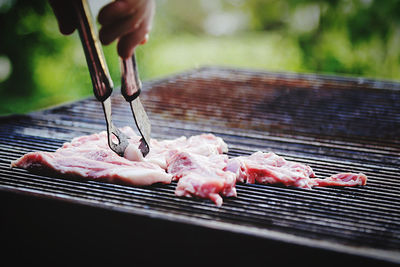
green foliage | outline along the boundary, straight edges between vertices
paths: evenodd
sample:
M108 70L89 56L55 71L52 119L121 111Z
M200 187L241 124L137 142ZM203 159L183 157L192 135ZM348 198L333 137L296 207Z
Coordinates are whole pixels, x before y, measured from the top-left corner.
M157 10L153 29L148 44L137 49L140 75L143 80L155 78L205 65L219 65L270 70L325 73L343 75L363 76L382 79L400 80L400 0L333 0L327 1L315 0L166 0L157 2ZM88 96L92 94L91 82L77 32L70 36L62 36L58 31L58 25L46 0L6 0L0 2L0 59L7 58L11 64L11 74L1 80L2 74L6 69L0 61L0 114L28 112L37 109ZM104 48L105 54L114 83L118 88L120 81L120 68L115 43Z

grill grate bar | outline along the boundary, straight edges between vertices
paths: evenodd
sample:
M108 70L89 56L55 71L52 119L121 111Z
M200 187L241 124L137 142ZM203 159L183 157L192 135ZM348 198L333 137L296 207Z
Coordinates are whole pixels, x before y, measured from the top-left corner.
M99 107L95 105L94 106L90 106L88 110L86 107L87 106L83 106L79 105L80 106L75 106L70 109L69 111L72 112L76 111L74 112L78 115L76 116L82 117L79 115L83 114L80 112L85 112L89 113L90 117L99 118L99 114L95 112L98 111ZM116 112L113 113L119 114L118 110L119 111L120 109L122 111L120 115L122 115L126 114L126 108L119 108L118 106L115 108ZM152 106L150 102L146 105L149 106L149 111L152 109L153 105ZM172 115L167 113L167 112L162 115L164 115L171 116ZM380 118L384 120L388 117L390 117L391 116L386 116L382 118ZM158 104L153 106L159 107L158 106L162 104L161 103L157 103ZM146 102L152 101L150 100L146 100L149 98L144 98ZM397 143L399 143L398 140L390 140ZM174 107L170 105L169 108L174 108ZM207 114L207 119L210 119L208 115ZM274 116L274 120L277 120L276 116L275 118ZM355 122L358 123L359 119ZM295 121L292 121L292 123L295 123ZM309 120L309 118L305 118L308 120ZM308 121L307 123L309 124L310 122ZM261 115L263 114L259 114L257 115ZM396 115L397 113L393 114ZM192 96L193 95L189 96L192 97ZM287 108L286 105L285 108ZM388 112L387 109L386 112ZM150 113L151 116L151 112L148 113ZM171 117L175 118L174 117L174 116ZM201 114L196 114L199 115Z
M306 150L300 147L301 145L306 146L307 150L314 148L316 152L321 151L321 148L324 148L328 153L333 149L340 150L341 153L345 153L349 155L348 159L352 159L352 157L357 156L366 155L362 157L362 161L380 162L384 159L386 163L397 165L399 164L399 158L398 156L400 152L393 150L392 151L380 150L376 148L364 148L364 147L346 143L340 145L332 144L321 141L309 141L299 141L296 147L296 151L301 152ZM265 147L269 147L271 150L278 151L284 148L292 148L293 138L291 142L286 138L282 138L278 139L265 137L266 138L258 138L252 142L256 145L258 141L258 145L260 151ZM243 145L244 146L252 145L253 144L248 142ZM227 135L226 139L229 144L230 139ZM265 143L265 145L263 146L260 145ZM104 130L103 128L98 130ZM236 141L236 143L241 144ZM200 131L196 131L199 133ZM353 153L358 152L360 153Z
M374 203L373 201L363 200L351 201L351 206L348 206L349 203L345 197L335 196L336 195L319 197L318 192L310 194L306 194L305 192L298 192L292 189L280 191L279 201L291 204L292 199L294 194L298 194L301 198L305 206L313 205L316 210L320 204L323 208L321 211L325 210L324 215L325 216L330 213L330 210L335 211L330 215L335 215L335 212L339 212L339 216L341 214L340 209L345 209L346 214L350 213L354 216L358 215L360 220L362 219L365 211L369 209ZM273 187L269 188L265 186L262 188L256 188L252 185L238 185L238 189L240 196L239 201L244 202L240 199L251 200L257 200L268 203L271 202L271 199L276 199L275 192L281 188ZM78 182L72 181L70 190L75 190L83 188L86 192L93 191L101 191L102 193L106 193L107 197L114 197L113 192L103 190L96 188L91 188L89 183L86 186L85 182ZM399 214L397 207L393 205L392 209L385 208L383 211L375 210L376 216L368 219L367 224L371 223L375 219L378 221L386 221L381 215L387 215L387 213ZM54 182L52 178L40 177L41 183L55 185L56 189L60 183L64 183L64 180ZM118 190L117 198L120 194L131 193L139 190L131 188L131 190ZM168 190L169 198L175 198L173 195L173 187L165 187ZM4 173L11 176L14 172L12 169ZM24 175L29 177L29 179L39 177L35 175ZM297 207L296 212L304 209L301 207ZM397 219L390 218L388 222L393 222ZM108 188L109 189L116 190L116 187ZM268 188L273 190L272 195ZM27 181L22 179L20 182ZM142 195L145 191L141 191Z
M318 141L317 142L311 141L299 141L293 150L293 138L291 141L286 138L270 138L267 136L263 138L257 138L249 143L249 141L243 140L247 143L238 142L238 140L233 141L234 137L225 134L224 137L231 146L233 148L239 147L240 148L258 145L252 150L263 150L279 152L286 148L290 149L294 152L303 153L307 151L315 155L316 153L325 155L329 154L336 155L340 152L346 154L339 156L341 160L345 159L354 160L354 157L361 157L360 160L364 163L368 161L374 163L382 163L383 160L387 164L398 166L399 162L398 152L394 151L388 151L373 149L366 149L362 147L358 148L349 144L344 144L340 146ZM84 132L80 129L81 134L88 134L94 131L89 130ZM196 132L192 131L193 134L197 134L203 131L196 130ZM171 136L160 135L160 137L171 138ZM332 153L332 149L340 150ZM100 127L99 128L94 130L105 130ZM157 138L156 133L152 136ZM75 134L69 138L76 136L76 130ZM325 148L324 149L321 154L321 148ZM187 129L183 129L188 134ZM178 134L173 137L181 136ZM175 126L175 132L178 130ZM183 131L180 135L185 134ZM316 150L312 150L314 146ZM218 131L215 131L218 135ZM65 138L64 141L68 141Z
M339 108L342 112L350 114L354 110L354 106L344 105L345 101L341 106L326 105L324 109L316 110L311 106L309 102L305 102L303 97L309 94L319 94L318 90L300 89L291 89L285 92L286 88L275 87L268 90L264 87L257 86L250 89L244 86L240 96L232 99L226 99L225 95L229 94L228 90L229 86L234 87L240 87L237 84L227 83L218 84L217 86L211 82L197 86L181 84L167 90L177 94L178 98L173 100L177 102L181 100L192 101L190 100L198 98L201 100L194 102L194 107L202 109L208 100L212 98L221 104L224 110L230 111L233 109L229 104L240 107L244 104L254 105L258 107L258 100L260 96L267 100L272 99L275 95L277 90L284 91L283 96L287 97L291 97L295 96L296 98L291 99L291 103L303 111L312 111L317 116L325 117L327 112L336 112ZM359 105L360 110L366 112L366 116L371 116L375 113L380 112L384 112L388 115L397 115L396 111L400 111L399 107L395 107L391 110L387 110L387 99L391 97L395 98L400 93L385 92L381 92L378 98L376 93L373 98L366 96L369 101L374 101L374 107L373 111L366 105ZM336 98L349 99L353 98L361 92L346 92L344 91L337 94L330 92L324 97L317 99L320 101L326 101L326 99ZM274 112L282 114L287 114L289 110L284 106L285 102L277 102L274 106ZM205 85L211 88L210 92L211 96L204 98L204 94L200 91ZM149 100L158 105L162 105L162 109L170 107L156 98ZM197 93L189 94L185 88L190 87ZM155 104L150 106L157 107ZM144 98L146 101L149 98ZM226 94L220 94L221 92Z
M396 148L392 146L398 141L392 140L386 143L391 144L391 146L382 146L382 143L385 143L385 140L380 141L377 143L375 139L368 139L366 143L358 143L354 143L354 139L352 139L352 143L346 142L341 142L338 140L336 135L336 139L331 138L323 141L340 145L347 146L361 147L369 146L373 149L377 144L379 150L373 152L378 152L383 151L383 154L386 150L399 153L400 144ZM91 120L89 126L94 126L91 124L96 123L103 126L104 120L100 115L99 117L98 108L89 110L96 116L97 116L97 120ZM76 112L71 109L69 111L68 120L74 119L79 121L82 116L82 112L86 111L80 111ZM57 124L57 120L51 123L48 122L49 116L41 118L35 118L35 120L40 120L34 124L43 124L41 123L47 124L43 127L47 127L50 125ZM162 124L163 127L168 126L169 122L164 122L167 117L163 116L161 120L157 117L151 119L157 121L156 125ZM114 112L118 115L118 114L123 117L126 114L127 110L123 109L120 113ZM304 136L296 136L296 139L304 138L306 135ZM285 138L288 139L293 141L293 138ZM173 120L174 120L174 117L168 116ZM105 127L98 127L99 129L103 129ZM277 137L271 136L269 138L275 138ZM121 121L126 122L126 119ZM216 119L213 121L218 122ZM81 106L80 104L76 106ZM75 127L71 129L76 129ZM281 136L277 138L282 138ZM117 120L118 122L118 116ZM66 121L65 120L64 125Z
M260 108L255 110L254 112L257 113L256 118L251 118L252 121L256 119L261 122L265 122L265 120L286 120L289 113L285 110L285 106L276 107L273 113L266 114L264 110ZM314 112L314 109L306 106L300 105L296 108L302 111L295 115L300 115L301 120L293 123L300 124L298 123L307 122L308 114L313 111L313 119L311 123L316 124L319 122L324 123L326 120L326 113L322 112ZM161 108L167 113L171 108L173 111L174 107L162 102L154 101L149 101L149 106ZM230 104L221 105L218 114L222 114L225 116L230 113L237 114L237 110L232 111L231 105L236 103L228 103ZM201 111L205 114L207 114L207 110L204 110L204 106L209 103L205 102L203 103L197 103L197 105L191 105L191 108ZM378 113L373 113L369 114L367 108L363 109L360 109L360 112L365 112L365 119L377 117L376 116ZM396 116L400 110L392 110L392 112L385 113L386 116ZM195 99L196 95L189 97L181 97L181 99L176 101L188 102L193 96ZM340 112L349 112L348 117L353 119L354 115L351 115L351 109L347 110L340 110ZM393 122L388 118L381 118L385 122ZM149 111L154 112L156 111L156 108L149 108ZM333 109L325 111L338 112L338 110ZM361 122L356 121L354 122L360 125L364 124ZM240 122L240 117L235 120ZM245 104L251 104L247 100ZM379 112L379 109L374 111Z
M250 120L252 124L261 126L276 121L281 121L281 129L285 125L289 126L291 129L296 127L290 127L293 125L301 125L305 123L311 126L314 125L318 128L325 123L328 118L322 117L318 120L310 122L308 117L306 117L302 120L295 121L291 120L290 123L284 123L288 119L285 117L281 118L275 114L269 116L271 117L264 117L266 112L260 112L256 114L252 115L252 117L245 118L234 116L240 112L240 110L233 111L223 110L222 109L217 112L228 118L227 125L240 125L248 123L243 121L243 119ZM186 114L180 114L174 115L176 107L166 106L161 103L151 103L147 104L146 101L144 104L151 107L153 105L163 110L163 119L171 118L173 121L179 115L180 117L185 118ZM221 125L221 117L210 118L211 112L207 112L199 106L198 110L192 111L196 114L190 118L198 121L202 120L214 122ZM113 110L115 115L124 116L126 113L126 109L121 109L115 108ZM71 109L69 116L81 117L81 110ZM90 111L82 111L89 113L93 112L92 116L96 116L101 121L102 118L98 116L98 111L96 114L96 109L90 109ZM364 127L363 123L356 119L352 124L359 127ZM158 110L149 108L148 110L149 116L153 119L151 115L155 113ZM392 141L399 144L397 140ZM384 119L380 119L381 122L386 120ZM309 132L305 131L303 132L306 134ZM184 99L183 102L188 100ZM301 130L300 127L297 131ZM392 122L389 119L388 122Z
M298 144L305 143L310 145L313 144L316 146L325 146L329 148L340 148L344 150L357 150L361 152L367 152L385 155L390 155L397 156L400 152L400 143L398 147L387 146L387 147L378 146L368 143L366 144L362 143L346 142L342 142L334 140L315 140L315 138L310 138L307 140L302 141L297 139L280 137L272 136L262 136L261 140L265 139L266 140L272 140L288 142L295 142ZM166 122L165 121L166 118L162 118L162 120L157 119L153 119L156 125L162 126L164 127L168 127L170 121ZM80 113L75 114L71 114L71 118L77 118L81 117ZM98 123L102 124L103 122L101 117L98 122ZM126 112L120 114L126 114ZM219 122L216 119L215 122ZM259 140L253 140L256 141L261 141ZM120 122L125 122L124 120ZM117 121L119 121L117 117Z
M301 198L305 205L310 206L318 205L318 201L324 203L323 207L326 209L329 214L329 209L335 212L340 212L340 209L344 209L347 213L364 215L363 214L367 211L374 205L374 199L366 197L358 200L346 201L346 195L342 196L342 197L334 192L314 192L310 194L307 192L297 192L292 189L288 191L281 191L277 188L274 187L270 188L256 188L255 190L253 185L248 185L249 187L238 189L240 196L240 198L248 196L248 199L266 201L270 198L274 198L274 194L279 190L282 195L280 199L290 205L294 194ZM399 215L395 202L393 205L386 204L385 206L380 206L369 215L381 219L388 217L390 221L396 221L388 214ZM13 173L13 171L11 170L6 173ZM319 195L323 193L323 198ZM76 186L75 182L72 186ZM86 190L90 190L90 188L86 188ZM274 190L271 193L270 190Z
M349 162L344 163L342 162L336 162L320 160L313 158L307 157L307 158L296 156L295 158L291 155L285 154L281 154L287 159L311 165L314 169L318 171L317 176L325 176L330 175L337 172L342 169L343 171L351 169L350 170L359 172L363 171L367 173L370 172L373 177L375 172L379 172L379 176L374 177L374 179L377 179L381 185L387 184L388 185L394 187L398 186L397 179L393 182L387 179L392 175L397 174L397 169L393 169L388 171L384 170L377 170L377 167L372 166L370 167L364 164L356 164ZM29 141L19 140L14 139L12 142L19 145L21 149L13 152L19 152L15 159L25 153L32 151L33 149L40 150L53 151L60 147L63 142L58 142L58 146L53 144L48 146L44 145L37 146L37 142L29 144ZM15 148L6 141L8 140L0 140L0 148L6 152L5 157L9 154L10 149ZM241 150L235 149L233 155L229 153L232 156L238 156L251 154L246 152L237 153Z
M363 171L369 175L370 179L369 183L374 183L374 181L378 182L378 186L387 186L389 190L393 192L394 196L397 196L397 192L399 185L397 180L390 179L392 176L397 174L397 170L388 171L384 174L384 170L377 170L377 168L369 168L365 165L354 164L348 163L326 161L308 157L306 158L296 156L295 158L290 155L282 154L286 159L296 161L303 163L308 164L313 167L316 172L318 177L322 178L338 172L343 171L349 170L359 172ZM25 153L35 150L40 150L53 151L62 145L55 146L53 144L50 148L48 147L36 146L34 142L33 146L26 142L22 142L23 145L19 145L24 149L13 152L20 152L15 157L9 157L9 150L13 148L13 146L6 144L2 144L0 140L0 151L4 151L3 157L7 158L11 161L16 159L21 156ZM236 150L235 156L238 156L250 154L251 153L243 153L237 154L238 150ZM380 175L374 175L377 171Z
M346 231L355 231L360 228L351 227L351 222L346 224L346 220L342 220L346 217L340 217L339 220L329 219L329 217L324 217L324 220L315 216L306 215L303 219L301 216L301 212L296 212L297 216L292 219L292 213L281 210L273 209L269 209L267 213L269 216L273 215L274 220L284 219L285 223L284 224L276 222L277 226L282 227L286 225L290 228L295 226L301 230L305 230L296 225L301 222L305 222L312 223L320 227L325 228L325 235L332 234L337 235L345 232ZM136 206L141 202L151 206L153 199L150 194L149 198L142 192L136 196L137 198L131 193L128 198L124 198L119 194L112 198L107 197L105 200L103 193L108 193L108 191L101 190L95 193L91 191L83 190L86 199L101 201L118 205L124 204L125 205ZM250 219L255 222L259 222L258 220L265 222L265 213L261 213L259 209L253 211L248 209L246 216L250 216ZM42 184L37 188L41 190L45 190L54 194L65 194L66 189L61 190L56 186L52 188L45 184ZM161 208L170 209L176 207L175 205L169 203L170 198L163 198L162 193L160 196L163 201L157 201L157 208ZM223 209L228 211L227 217L237 216L239 220L243 216L242 212L245 210L236 208L231 209L227 206ZM381 231L391 225L385 222L385 226L379 226L370 225L366 227L363 224L363 230L360 234L361 237L363 231ZM76 187L69 190L67 193L73 197L81 197L80 191ZM193 211L193 205L189 205L187 208L187 213ZM182 205L186 204L190 201L186 200L178 203ZM209 205L205 205L206 208L204 212L210 211ZM234 204L243 201L241 200L233 200ZM203 214L201 217L208 218L207 214ZM397 240L395 235L393 242L399 241ZM34 189L34 185L27 188ZM392 238L391 233L387 238ZM215 208L211 208L212 212Z

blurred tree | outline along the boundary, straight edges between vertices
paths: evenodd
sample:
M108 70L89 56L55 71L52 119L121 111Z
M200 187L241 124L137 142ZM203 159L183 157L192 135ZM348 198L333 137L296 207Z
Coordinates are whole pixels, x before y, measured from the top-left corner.
M21 95L28 97L35 92L34 73L34 62L31 57L41 50L46 50L53 51L58 48L51 39L47 38L41 29L42 25L42 17L45 13L46 9L43 1L37 1L25 0L13 1L9 0L2 4L0 11L0 36L2 36L0 44L0 55L4 55L9 58L12 65L12 72L9 78L4 82L0 84L0 93L16 96Z
M177 0L158 0L153 30L150 35L149 43L137 49L140 77L145 80L204 65L221 65L272 70L325 73L364 76L376 78L400 79L400 1L396 0L195 0L188 1ZM78 35L62 36L58 31L57 23L46 0L2 0L0 4L0 77L0 114L28 111L91 95L92 89L89 75ZM103 48L114 83L118 88L120 71L118 58L114 44ZM7 78L7 72L11 62L11 73Z
M70 78L70 73L66 71L69 67L80 76L79 68L84 69L83 65L80 60L75 60L72 52L76 49L73 41L60 35L55 19L46 0L5 0L0 7L0 36L2 36L0 44L0 55L9 59L12 67L10 76L4 81L0 83L0 92L3 96L0 100L0 113L24 112L70 100L86 91L78 85L75 92L68 87L76 84Z

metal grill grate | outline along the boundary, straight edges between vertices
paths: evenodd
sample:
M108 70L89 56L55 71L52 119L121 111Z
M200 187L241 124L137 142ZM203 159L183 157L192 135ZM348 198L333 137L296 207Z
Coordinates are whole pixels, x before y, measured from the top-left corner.
M142 99L152 123L153 138L172 138L210 132L222 137L229 144L230 156L247 155L257 150L272 151L289 159L309 164L320 178L342 171L363 172L369 177L367 186L351 188L316 188L311 190L261 185L237 185L238 198L225 199L223 206L219 208L207 200L174 197L175 184L140 188L89 181L69 180L29 173L23 170L9 168L10 162L30 151L53 151L73 137L104 130L105 124L100 105L92 98L25 116L15 116L2 119L0 126L0 189L117 210L137 214L273 239L391 261L400 262L400 181L399 177L400 135L400 84L367 80L322 76L256 72L252 71L215 68L204 68L146 84ZM128 105L120 96L113 99L114 120L117 126L133 125Z

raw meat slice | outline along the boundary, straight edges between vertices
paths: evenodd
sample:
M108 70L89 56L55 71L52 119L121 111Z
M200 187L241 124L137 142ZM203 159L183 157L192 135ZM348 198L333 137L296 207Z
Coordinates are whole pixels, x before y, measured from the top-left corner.
M134 185L139 186L150 185L156 183L171 183L172 176L159 166L149 162L136 162L128 160L115 154L108 146L106 132L100 132L102 133L74 138L70 143L66 143L55 152L32 152L25 155L11 164L12 167L19 167L34 171L55 173L67 176L79 177L91 179L96 179L104 181ZM132 135L130 142L139 144L140 138ZM129 130L124 127L124 132Z
M367 176L365 174L361 173L355 174L357 173L338 173L340 174L336 174L324 179L320 179L318 178L312 179L312 185L315 186L349 186L366 185L367 180Z
M25 155L12 163L12 167L18 167L38 172L56 173L70 177L79 177L124 184L128 184L138 186L150 185L156 183L170 183L172 177L157 165L145 162L131 162L127 163L128 160L121 158L118 160L104 160L110 156L102 151L93 152L95 151L79 155L75 154L70 156L55 152L32 152Z
M223 202L222 196L229 197L236 197L236 189L235 187L236 179L235 175L231 172L224 171L228 160L227 155L211 155L209 157L193 153L183 152L178 152L168 160L168 173L173 174L173 179L178 180L178 183L175 192L176 196L197 197L211 199L217 206L221 206Z
M222 139L211 134L204 134L193 136L189 138L183 137L171 140L150 140L150 152L144 159L138 147L141 139L129 126L121 129L129 138L130 144L125 152L125 157L120 157L109 148L107 142L107 135L105 131L95 134L75 138L65 144L55 152L32 152L11 163L11 167L18 167L41 172L50 172L63 175L140 186L158 183L170 183L172 179L178 181L175 192L176 196L195 197L210 199L218 206L222 205L224 197L236 197L236 182L247 183L280 184L310 189L315 186L349 186L366 185L367 177L361 173L340 173L324 179L316 178L311 166L287 160L271 152L267 153L257 152L249 156L242 156L229 159L225 153L229 150L227 145Z
M202 134L187 138L183 136L179 138L171 140L165 140L159 141L151 138L150 145L151 149L148 155L144 159L142 156L138 148L139 140L128 147L124 155L126 159L137 161L146 161L154 163L165 169L167 168L167 159L174 155L176 153L181 151L208 156L226 153L228 150L227 144L222 139L211 134Z
M196 172L210 174L210 173L214 174L215 173L226 172L223 170L226 166L228 161L228 155L212 155L208 157L187 152L179 152L167 160L168 165L167 172L173 175L173 180L179 180L182 176L186 175L191 172Z
M235 173L238 182L269 184L282 184L286 186L293 186L303 188L311 188L310 179L309 177L314 177L315 175L311 167L300 163L288 161L272 152L267 153L257 152L247 157L238 157L230 159L225 170Z
M237 182L241 182L267 184L281 184L287 186L291 186L310 189L314 186L348 186L365 185L367 181L367 177L361 173L340 173L324 179L316 178L312 168L305 164L289 161L271 152L267 153L257 152L247 157L237 157L229 160L225 170L235 173Z
M104 131L90 135L77 137L66 143L55 152L33 152L25 155L11 164L12 167L18 167L40 172L48 172L77 177L102 180L113 182L140 186L143 185L150 185L156 183L171 183L172 175L165 172L167 167L166 160L179 151L186 151L207 156L223 153L227 151L227 145L222 139L211 134L203 134L189 138L183 137L172 140L168 140L158 141L153 138L150 142L150 153L144 159L138 148L140 141L140 137L129 127L124 127L120 129L130 138L128 140L130 144L125 153L125 157L121 157L116 154L108 147L107 138L107 133Z

